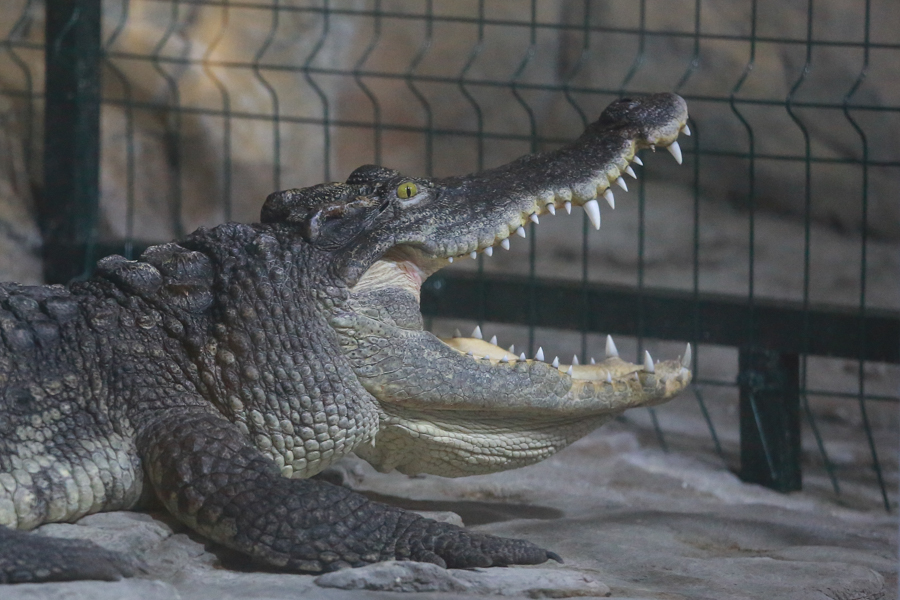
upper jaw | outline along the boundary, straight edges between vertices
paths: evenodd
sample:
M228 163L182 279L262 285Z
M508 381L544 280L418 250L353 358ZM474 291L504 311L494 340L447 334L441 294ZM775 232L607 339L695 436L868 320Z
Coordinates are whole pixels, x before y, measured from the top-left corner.
M626 100L615 103L574 143L553 152L527 156L498 168L474 175L435 181L436 196L427 204L428 218L416 219L410 236L399 236L397 241L402 245L416 248L422 258L443 260L441 267L463 257L475 258L481 253L491 256L496 248L508 249L511 235L526 237L529 223L539 223L541 216L563 210L570 214L573 206L581 206L596 229L601 225L600 199L611 208L615 208L614 186L627 192L627 179L637 179L634 164L643 165L636 153L643 148L666 147L680 164L683 157L677 139L680 133L690 134L686 104L675 94L659 94L638 100Z

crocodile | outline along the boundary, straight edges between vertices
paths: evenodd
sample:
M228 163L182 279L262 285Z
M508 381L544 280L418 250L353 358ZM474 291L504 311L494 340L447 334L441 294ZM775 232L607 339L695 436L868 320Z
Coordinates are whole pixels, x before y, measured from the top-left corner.
M136 261L113 255L99 261L91 278L64 286L0 286L0 583L93 579L109 580L142 574L140 561L85 541L57 539L28 532L43 523L74 521L87 514L161 505L191 530L274 570L316 574L395 558L461 568L540 563L561 557L528 541L494 537L383 504L314 476L352 451L380 469L455 477L520 467L544 459L630 407L655 405L671 398L690 383L690 345L681 359L654 362L647 353L637 365L621 360L610 337L605 361L590 365L547 362L540 349L533 358L512 354L480 334L440 339L425 329L419 307L420 286L433 273L457 259L508 247L509 239L542 215L581 205L594 226L600 227L600 199L615 205L610 187L633 173L639 149L665 147L681 162L678 134L688 133L686 102L672 93L616 100L572 144L473 175L435 179L408 176L381 166L363 165L344 181L273 193L264 201L259 224L229 223L199 230L179 241L150 247Z

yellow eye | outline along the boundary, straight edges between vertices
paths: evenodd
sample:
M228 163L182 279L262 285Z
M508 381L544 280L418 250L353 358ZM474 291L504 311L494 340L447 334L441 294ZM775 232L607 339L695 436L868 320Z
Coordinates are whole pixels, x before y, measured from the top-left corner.
M399 198L403 199L407 199L415 196L418 192L417 186L412 182L404 182L400 184L397 190L397 194Z

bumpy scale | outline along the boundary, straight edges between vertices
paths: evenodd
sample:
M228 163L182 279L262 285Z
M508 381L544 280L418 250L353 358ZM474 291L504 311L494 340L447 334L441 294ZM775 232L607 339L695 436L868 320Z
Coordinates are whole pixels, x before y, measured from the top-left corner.
M561 207L583 206L595 227L600 225L599 193L614 207L610 183L626 188L620 174L632 175L640 148L668 147L680 159L675 140L686 126L687 108L679 96L663 94L614 102L574 144L546 154L526 156L500 168L464 177L421 180L376 165L360 167L346 181L275 193L265 201L259 225L229 224L197 231L180 242L151 247L135 262L116 255L99 261L94 278L68 286L0 286L0 582L119 578L141 572L139 563L88 543L33 536L26 531L43 523L74 520L94 512L140 507L155 497L177 518L199 533L270 566L292 572L319 572L391 559L407 559L457 567L539 563L558 556L531 543L483 535L373 502L346 489L308 478L353 451L380 468L458 476L516 467L543 459L629 407L652 405L669 399L690 383L690 347L683 360L633 365L620 359L610 339L608 359L592 365L545 363L542 350L532 360L484 341L479 327L470 336L441 340L422 329L419 289L426 277L458 258L508 247L511 234L526 235L524 226Z

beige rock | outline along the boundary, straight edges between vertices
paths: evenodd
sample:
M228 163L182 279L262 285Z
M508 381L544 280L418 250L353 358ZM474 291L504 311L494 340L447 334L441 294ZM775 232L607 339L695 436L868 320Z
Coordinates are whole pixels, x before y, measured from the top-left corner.
M41 238L34 216L34 202L27 164L26 126L23 117L27 113L22 105L0 96L0 278L25 283L40 283L42 279L40 251Z

